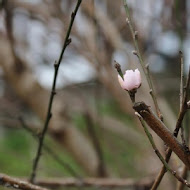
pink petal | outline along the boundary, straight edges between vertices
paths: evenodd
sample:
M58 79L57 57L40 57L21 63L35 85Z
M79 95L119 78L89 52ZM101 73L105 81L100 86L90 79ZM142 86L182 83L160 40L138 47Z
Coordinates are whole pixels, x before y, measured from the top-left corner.
M135 81L136 81L134 73L132 70L128 70L128 72L127 70L124 76L124 83L125 89L129 91L135 88Z
M120 84L120 86L124 89L125 89L124 84L124 82L121 76L119 74L118 76L118 80Z
M135 70L135 75L137 88L140 86L142 81L141 82L141 77L140 73L138 69Z

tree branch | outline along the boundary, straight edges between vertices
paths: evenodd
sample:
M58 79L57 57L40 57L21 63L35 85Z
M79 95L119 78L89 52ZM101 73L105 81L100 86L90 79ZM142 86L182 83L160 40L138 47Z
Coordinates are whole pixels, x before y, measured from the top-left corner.
M39 187L41 186L34 185L28 182L15 178L9 176L5 174L0 173L0 185L5 187L10 188L24 190L48 190L47 188Z
M190 167L190 154L189 150L184 149L184 147L177 139L169 130L158 117L154 115L154 114L148 106L143 102L137 102L139 103L135 103L133 107L135 111L139 113L141 116L155 133L169 146L171 150L175 152L176 154L189 169Z
M182 124L183 119L188 108L187 98L188 96L188 91L190 83L190 69L189 67L189 71L185 87L183 92L183 96L182 107L181 105L180 110L178 118L175 129L173 133L174 137L177 137ZM155 181L151 190L156 190L162 179L166 171L165 166L163 166L160 171L158 175L155 180ZM169 147L166 152L166 154L165 158L166 162L169 162L172 152L172 151Z
M150 91L149 91L154 103L156 110L156 112L158 116L161 120L163 120L163 116L162 115L159 107L158 104L155 91L153 87L152 81L150 77L150 74L148 66L146 68L144 62L144 61L139 48L138 41L138 32L134 30L132 23L132 19L131 18L129 9L126 1L128 0L123 0L126 13L127 17L127 23L129 26L130 31L132 35L135 48L134 54L138 57L139 61L144 73L149 86Z
M174 171L170 168L168 164L163 157L159 151L156 146L153 138L151 134L148 130L145 123L144 122L144 121L141 116L141 114L140 116L137 112L137 116L138 116L141 123L148 138L155 152L159 158L160 160L163 164L167 170L168 171L180 182L187 186L188 187L190 187L190 183L189 183L184 179L175 171Z
M70 35L71 31L74 21L76 15L82 1L83 0L78 0L77 4L74 11L71 15L71 19L69 27L67 32L62 50L60 54L60 56L57 63L54 64L55 71L54 76L51 92L51 93L48 106L47 114L44 126L41 134L39 138L39 143L37 153L35 158L31 175L30 180L33 184L36 174L36 172L40 158L42 150L44 138L48 128L49 122L52 116L52 115L51 111L54 97L56 93L55 91L56 89L56 83L59 67L61 63L65 50L67 47L71 42Z

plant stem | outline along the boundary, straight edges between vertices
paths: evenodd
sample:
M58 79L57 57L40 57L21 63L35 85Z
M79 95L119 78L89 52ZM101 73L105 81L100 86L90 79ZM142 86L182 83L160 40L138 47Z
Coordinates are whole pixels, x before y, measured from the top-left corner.
M146 68L140 51L138 43L138 35L137 31L135 31L133 27L131 18L130 13L126 0L123 0L126 13L127 17L127 22L129 26L131 34L132 34L134 44L136 52L135 51L135 56L136 54L138 58L144 73L150 89L150 94L153 100L156 110L158 116L162 121L163 119L163 117L160 111L157 100L154 88L153 87L153 86L150 76L149 68L147 66Z
M36 174L36 172L40 158L44 141L45 135L47 131L50 119L51 119L52 115L51 111L52 109L53 100L56 93L55 91L56 87L56 83L59 67L61 63L65 50L67 47L71 42L70 35L71 31L74 21L76 15L82 1L83 0L78 0L77 4L74 11L71 15L71 20L69 26L64 42L62 50L59 57L58 62L54 64L54 69L55 69L53 81L50 98L49 101L48 107L47 114L44 126L41 134L39 138L38 150L37 151L33 166L31 175L30 180L31 183L34 183L35 178Z
M177 172L172 170L168 164L159 151L156 146L153 138L151 134L148 130L144 121L140 115L140 114L137 113L137 115L141 123L148 138L154 150L154 151L157 155L160 160L163 164L167 171L168 171L179 181L185 185L185 186L190 187L190 183L189 183L181 177L180 176Z

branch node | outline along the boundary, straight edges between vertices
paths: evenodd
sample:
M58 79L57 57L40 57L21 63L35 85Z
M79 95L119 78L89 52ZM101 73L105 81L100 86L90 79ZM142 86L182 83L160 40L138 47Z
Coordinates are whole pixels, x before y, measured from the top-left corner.
M136 50L133 50L132 53L137 56L138 56L138 54Z
M172 174L175 176L176 175L176 171L172 171Z
M145 67L148 71L150 63L147 63L145 66Z
M54 67L56 70L58 68L58 64L55 60Z
M75 17L75 13L73 12L72 11L71 18L72 19Z
M142 118L142 116L137 112L135 112L135 116L136 114L141 120Z
M126 18L126 19L127 24L131 23L130 22L129 18Z
M188 110L189 108L190 110L190 100L189 100L186 105Z
M66 46L68 46L72 41L71 37L70 39L69 37L66 42Z
M56 91L54 89L52 92L53 95L56 95Z
M135 31L134 33L134 37L137 41L138 37L138 31Z

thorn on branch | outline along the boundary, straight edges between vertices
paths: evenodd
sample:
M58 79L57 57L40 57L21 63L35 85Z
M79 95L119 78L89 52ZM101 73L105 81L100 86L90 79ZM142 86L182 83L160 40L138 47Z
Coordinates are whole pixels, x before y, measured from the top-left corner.
M52 92L53 95L56 95L56 91L54 89Z
M72 41L71 37L70 39L69 37L66 42L66 46L68 46Z
M72 11L71 18L72 19L75 17L75 13L73 12Z
M54 67L56 70L58 68L58 64L59 63L55 62Z
M156 148L154 151L157 155L158 151Z

